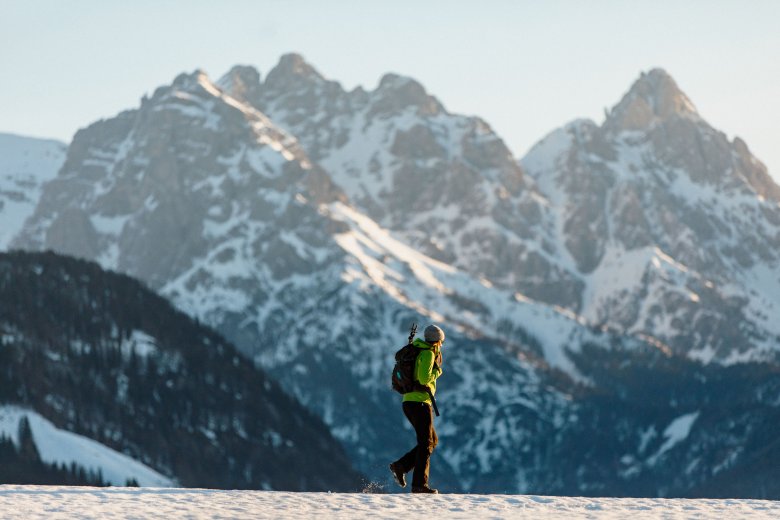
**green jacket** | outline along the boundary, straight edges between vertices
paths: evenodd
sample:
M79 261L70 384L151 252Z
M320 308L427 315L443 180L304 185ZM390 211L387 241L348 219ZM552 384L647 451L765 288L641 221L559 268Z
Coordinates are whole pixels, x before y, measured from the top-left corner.
M415 379L424 385L428 386L434 395L436 391L436 380L442 375L442 369L434 363L440 354L440 351L419 338L414 340L413 345L422 350L417 357L415 365ZM430 396L426 392L418 391L403 394L403 402L411 401L431 404Z

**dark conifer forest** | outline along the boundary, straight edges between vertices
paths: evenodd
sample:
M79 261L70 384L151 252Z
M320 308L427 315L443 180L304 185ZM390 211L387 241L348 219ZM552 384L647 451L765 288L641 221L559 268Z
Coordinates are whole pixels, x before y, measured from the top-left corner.
M54 254L13 252L0 255L0 403L29 407L60 427L91 438L113 449L133 457L184 486L223 488L264 488L299 490L353 490L361 480L325 426L217 334L174 309L169 303L132 278L102 270L97 264ZM33 443L26 441L18 448L7 438L0 440L0 482L103 484L102 476L83 468L50 466L40 461ZM154 341L139 349L138 336Z

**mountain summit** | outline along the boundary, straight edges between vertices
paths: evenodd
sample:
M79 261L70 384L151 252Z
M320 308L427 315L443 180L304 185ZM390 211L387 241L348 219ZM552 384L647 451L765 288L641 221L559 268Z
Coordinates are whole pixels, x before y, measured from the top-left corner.
M656 68L646 73L642 73L619 103L612 109L607 119L607 127L616 130L644 130L658 120L666 120L673 116L695 118L699 117L694 105L678 86L673 78L664 69Z
M407 107L412 106L416 108L419 114L433 116L441 112L445 112L443 105L426 91L423 85L414 79L396 74L386 74L381 79L376 93L381 95L381 103L375 104L375 109L382 112L397 113L402 111Z
M276 66L268 74L268 78L277 77L296 77L312 79L325 79L312 65L308 63L302 55L295 53L289 53L282 56Z
M252 66L242 65L236 65L216 83L218 87L227 92L233 97L240 101L252 98L257 95L257 91L261 83L261 79L260 74L256 68Z

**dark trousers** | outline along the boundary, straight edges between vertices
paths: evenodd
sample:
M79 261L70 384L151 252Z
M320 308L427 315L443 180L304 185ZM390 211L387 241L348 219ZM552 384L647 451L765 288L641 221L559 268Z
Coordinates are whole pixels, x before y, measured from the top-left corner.
M438 438L434 428L431 404L407 401L403 403L403 412L415 430L417 442L416 446L399 459L396 463L406 473L414 469L412 487L428 486L428 480L431 455L438 442Z

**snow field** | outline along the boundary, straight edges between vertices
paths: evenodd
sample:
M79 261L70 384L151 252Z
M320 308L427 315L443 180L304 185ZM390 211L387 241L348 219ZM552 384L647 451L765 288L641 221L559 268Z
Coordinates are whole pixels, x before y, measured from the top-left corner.
M130 479L134 479L142 486L167 486L176 485L175 482L147 466L90 438L58 428L44 417L32 410L11 405L1 405L0 410L0 433L12 439L15 445L19 445L18 426L21 418L27 417L30 424L31 431L42 461L49 463L58 463L68 465L74 462L88 470L101 471L104 480L114 485L123 485ZM0 505L0 518L6 518L6 511Z
M30 519L167 518L265 518L282 519L293 518L396 519L400 517L419 518L499 518L634 519L657 518L672 519L695 518L777 518L780 513L780 502L752 500L599 498L496 495L452 495L424 496L403 494L383 495L376 494L300 493L264 491L224 491L199 489L62 487L5 485L0 487L0 516L7 519Z

